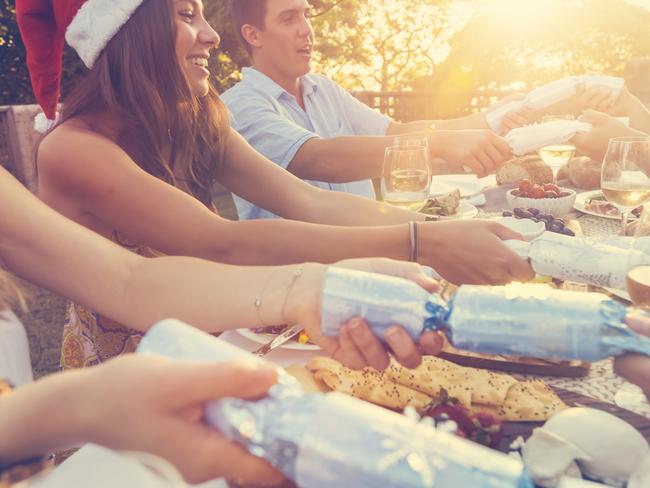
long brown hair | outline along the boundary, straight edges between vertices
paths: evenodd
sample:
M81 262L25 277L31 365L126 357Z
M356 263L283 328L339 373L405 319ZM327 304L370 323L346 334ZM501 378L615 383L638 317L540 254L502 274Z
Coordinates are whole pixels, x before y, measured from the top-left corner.
M23 294L10 275L0 267L0 312L12 306L18 306L21 310L26 310L26 302Z
M123 126L117 142L133 159L145 171L177 187L176 169L183 174L190 192L206 205L210 205L211 190L220 175L229 127L228 111L212 85L207 96L199 98L192 95L189 83L177 60L175 43L176 35L175 11L171 0L145 0L129 20L108 44L90 71L72 90L63 103L61 122L74 117L85 117L110 111L118 115Z

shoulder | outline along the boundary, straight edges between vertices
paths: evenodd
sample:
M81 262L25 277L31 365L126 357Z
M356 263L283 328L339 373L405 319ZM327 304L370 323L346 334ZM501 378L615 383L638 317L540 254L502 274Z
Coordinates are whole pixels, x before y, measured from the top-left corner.
M57 127L42 140L39 146L36 158L40 180L46 180L48 184L68 190L78 190L83 187L95 191L110 184L112 170L120 166L136 166L135 163L119 145L107 137L92 130L85 124L78 120L70 120Z

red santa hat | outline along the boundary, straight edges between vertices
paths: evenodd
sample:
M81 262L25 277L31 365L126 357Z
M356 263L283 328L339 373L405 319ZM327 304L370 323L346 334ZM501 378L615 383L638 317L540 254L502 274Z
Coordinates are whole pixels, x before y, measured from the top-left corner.
M108 43L129 19L144 0L16 0L16 9L18 24L27 54L27 63L35 96L44 113L36 117L35 126L39 132L46 132L56 123L56 109L59 98L62 67L62 55L65 41L75 49L86 66L90 69Z

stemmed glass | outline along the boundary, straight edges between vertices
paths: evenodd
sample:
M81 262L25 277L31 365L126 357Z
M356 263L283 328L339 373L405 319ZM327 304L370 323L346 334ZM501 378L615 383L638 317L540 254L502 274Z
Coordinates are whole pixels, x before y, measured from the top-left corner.
M417 211L424 207L429 197L431 178L431 171L428 159L428 149L421 145L394 146L386 148L384 158L381 182L381 192L383 200L394 206L410 210Z
M564 143L545 146L539 149L538 153L541 158L552 170L554 179L557 184L557 174L560 168L565 164L575 155L576 147L569 143ZM573 120L575 118L569 115L547 115L542 118L542 122L565 121Z
M645 204L640 217L635 223L634 237L629 249L627 268L627 290L635 307L650 313L650 204ZM615 403L623 408L633 408L647 400L641 388L632 384L625 384L615 394Z
M603 163L601 175L601 189L606 199L615 205L621 210L622 218L622 231L626 230L629 213L634 208L650 200L650 141L649 137L622 137L610 139Z

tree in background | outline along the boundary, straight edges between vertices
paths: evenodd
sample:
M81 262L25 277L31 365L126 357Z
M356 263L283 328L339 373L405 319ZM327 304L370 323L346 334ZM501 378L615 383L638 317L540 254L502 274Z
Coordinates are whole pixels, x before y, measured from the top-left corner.
M566 76L590 73L602 73L619 76L624 74L626 60L650 56L650 11L621 0L584 0L570 2L566 0L547 0L543 2L523 2L519 0L496 0L491 2L476 2L476 10L471 20L451 39L449 56L435 68L433 75L414 79L410 86L417 90L458 94L453 97L442 98L434 102L443 115L453 115L459 106L468 106L474 93L481 90L509 88L523 90Z

